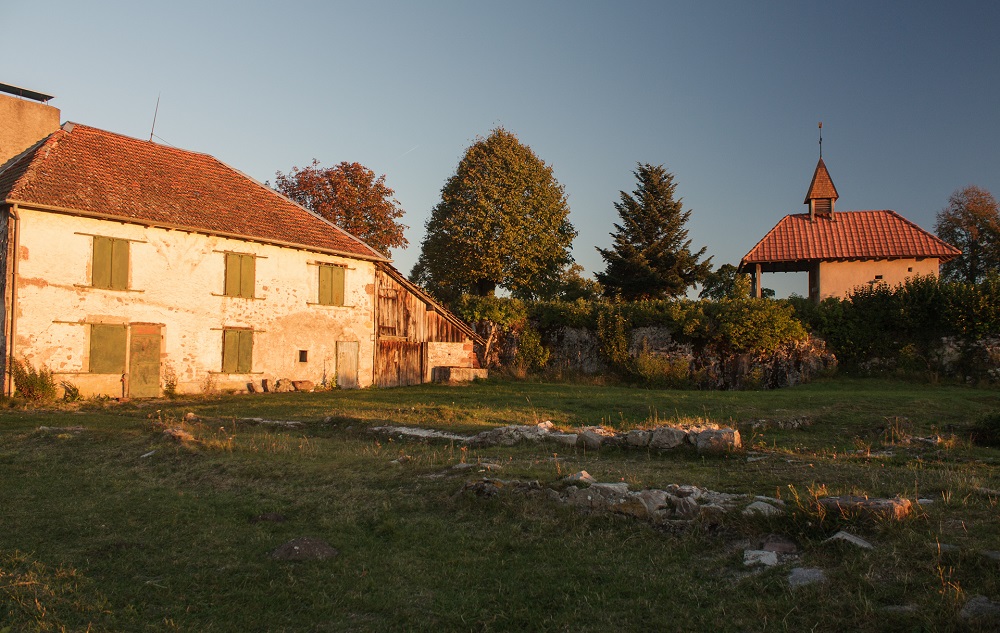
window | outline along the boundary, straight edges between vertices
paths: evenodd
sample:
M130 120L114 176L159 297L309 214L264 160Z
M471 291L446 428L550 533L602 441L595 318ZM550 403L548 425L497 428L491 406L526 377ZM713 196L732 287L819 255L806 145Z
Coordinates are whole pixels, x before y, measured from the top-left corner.
M299 350L298 353L298 360L300 363L304 363L308 362L308 350Z
M125 372L126 354L126 325L110 324L90 324L90 355L89 365L90 373L105 374L120 374Z
M129 264L129 240L97 236L93 237L93 247L92 286L96 288L123 290L128 289Z
M254 298L255 276L255 258L253 254L231 253L226 253L225 269L225 296L248 298Z
M226 329L222 331L224 336L223 347L223 373L250 373L252 368L253 330L243 329Z
M318 304L325 305L344 306L345 282L345 267L328 264L321 264L318 266L319 272L319 285Z

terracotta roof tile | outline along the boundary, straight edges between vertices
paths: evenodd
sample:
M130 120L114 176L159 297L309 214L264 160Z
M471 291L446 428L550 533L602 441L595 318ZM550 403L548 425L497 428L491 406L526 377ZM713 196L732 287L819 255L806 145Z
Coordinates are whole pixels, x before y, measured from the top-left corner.
M743 258L741 265L800 261L936 257L945 262L961 254L960 250L950 245L891 210L838 212L831 218L819 217L811 221L808 213L787 215Z
M382 255L350 234L209 155L159 145L81 125L68 124L10 163L0 174L0 200L32 204L144 224L167 226L344 254L372 260L385 260Z
M805 202L808 204L811 199L831 199L835 200L839 197L828 171L822 158L820 158L815 170L811 183L806 195Z

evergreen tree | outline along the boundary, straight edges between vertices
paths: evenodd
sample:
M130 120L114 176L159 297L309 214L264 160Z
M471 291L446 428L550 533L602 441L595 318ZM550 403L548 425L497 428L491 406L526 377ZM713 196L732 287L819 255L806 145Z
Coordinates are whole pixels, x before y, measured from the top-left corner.
M704 280L711 271L710 257L700 262L706 248L692 254L685 224L692 212L683 210L681 199L674 199L676 185L673 176L661 166L639 164L634 174L639 184L633 193L620 192L621 201L614 204L621 218L621 224L615 224L612 249L598 249L607 264L605 272L595 274L608 295L630 300L680 297L685 294L688 288Z
M427 223L420 256L410 275L411 279L445 302L454 302L461 294L492 295L497 287L506 288L515 298L533 298L555 281L572 261L569 249L576 232L567 219L569 208L563 187L554 178L553 171L513 134L498 127L485 139L481 138L467 149L454 174L442 188L441 201L435 206Z

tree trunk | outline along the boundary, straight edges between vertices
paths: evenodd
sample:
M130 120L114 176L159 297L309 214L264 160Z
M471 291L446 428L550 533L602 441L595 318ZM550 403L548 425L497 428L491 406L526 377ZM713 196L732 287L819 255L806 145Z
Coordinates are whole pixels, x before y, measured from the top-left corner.
M479 279L476 283L475 288L477 296L495 296L496 282L488 279Z

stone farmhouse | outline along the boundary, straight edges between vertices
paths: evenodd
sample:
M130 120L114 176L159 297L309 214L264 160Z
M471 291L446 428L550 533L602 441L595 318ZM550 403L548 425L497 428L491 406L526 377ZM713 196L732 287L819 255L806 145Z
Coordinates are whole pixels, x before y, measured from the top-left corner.
M882 283L897 285L914 276L938 275L940 264L960 255L960 251L891 210L855 211L834 211L835 203L839 196L821 156L817 165L805 199L809 213L787 215L750 250L740 263L739 270L753 275L755 296L761 295L761 272L809 272L809 297L816 302L832 297L843 298L860 285Z
M472 329L406 279L387 258L357 238L211 156L71 123L59 124L60 110L47 104L48 96L0 84L0 138L0 281L3 298L0 335L5 394L13 391L9 368L16 360L52 370L55 380L74 384L84 396L155 397L167 390L190 393L212 390L258 389L282 380L344 387L391 386L421 383L458 368L476 367L473 345L479 339Z

